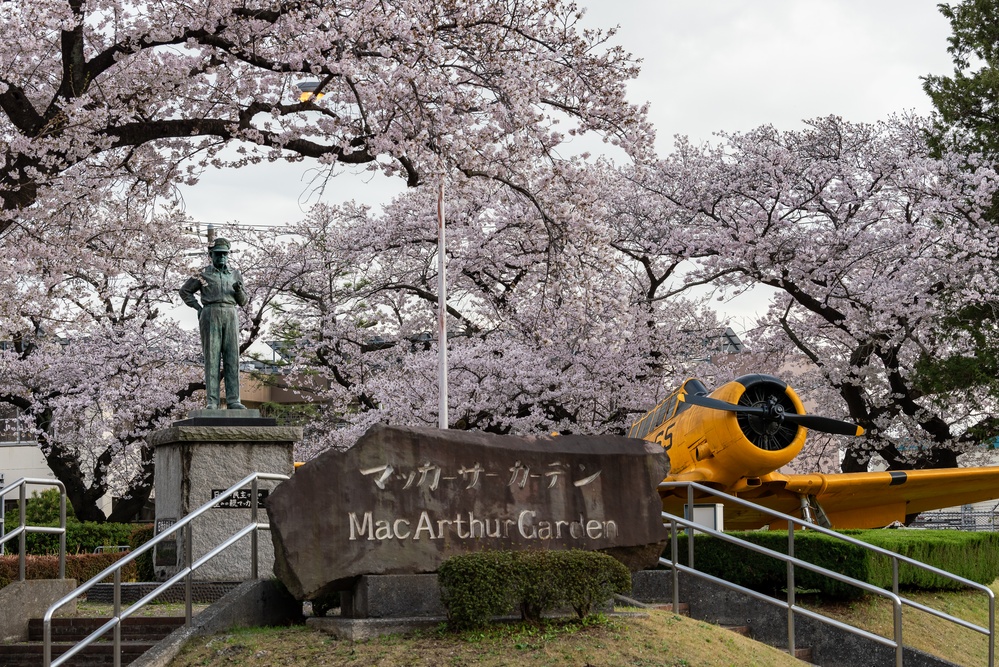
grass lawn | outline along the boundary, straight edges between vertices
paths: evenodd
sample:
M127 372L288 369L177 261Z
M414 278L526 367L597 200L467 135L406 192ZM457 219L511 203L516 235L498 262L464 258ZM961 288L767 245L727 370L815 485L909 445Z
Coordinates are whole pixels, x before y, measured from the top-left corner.
M293 665L366 666L491 667L507 665L522 667L595 667L599 666L672 667L799 666L803 663L778 650L718 627L661 610L634 616L594 617L586 621L547 621L540 626L521 623L492 625L482 630L455 634L442 629L404 635L394 635L357 642L337 639L303 627L248 629L195 640L171 663L171 667L239 665L264 666Z
M582 622L574 620L547 620L541 627L523 623L497 624L481 630L456 634L443 629L391 636L356 642L336 639L304 627L243 629L192 641L170 665L174 667L237 665L353 665L364 666L425 665L434 667L515 665L527 667L543 666L610 667L619 665L675 667L772 666L804 664L775 649L749 640L730 631L668 612L643 610L641 614L618 616L597 616ZM959 665L987 665L988 645L985 636L906 606L903 611L903 641L909 645ZM851 602L829 602L799 593L798 601L802 606L890 638L893 627L891 604L877 595ZM989 623L986 597L977 591L948 592L905 592L913 600L984 627ZM148 604L138 615L184 615L184 604ZM78 616L110 615L111 604L80 602ZM207 606L201 603L194 608L195 614ZM999 580L991 588L999 594Z

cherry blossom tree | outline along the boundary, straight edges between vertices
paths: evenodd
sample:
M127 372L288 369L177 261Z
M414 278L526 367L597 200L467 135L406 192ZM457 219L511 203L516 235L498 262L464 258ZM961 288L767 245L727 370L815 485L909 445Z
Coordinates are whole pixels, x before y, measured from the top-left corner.
M581 170L569 181L534 187L547 200L564 202L562 214L573 217L572 234L554 237L532 202L514 191L463 177L448 185L448 320L449 414L451 427L500 433L575 432L622 432L682 377L702 363L706 336L717 335L719 325L713 313L696 304L678 300L649 302L644 276L613 247L601 212L603 203L595 171ZM308 458L324 447L346 445L375 421L432 425L437 424L436 255L435 192L416 189L377 214L359 207L316 208L291 238L265 240L255 261L281 288L273 303L280 312L287 370L279 379L296 385L304 398L323 404L322 418L300 455Z
M930 157L925 141L927 122L912 118L894 118L881 124L854 124L832 116L810 122L802 132L781 132L766 126L745 134L721 134L716 146L697 146L681 141L672 154L633 179L662 207L661 226L668 229L674 253L694 259L686 279L735 290L763 284L777 291L753 344L766 347L780 358L805 360L814 371L800 374L799 381L828 415L845 406L849 416L867 429L869 435L851 443L844 469L864 469L872 453L877 452L894 468L954 465L963 443L980 438L979 426L995 432L994 420L976 407L990 403L970 392L927 394L915 380L914 369L920 359L952 353L974 342L938 336L941 320L969 305L987 303L996 290L996 244L990 226L982 218L996 187L996 174L988 168L968 169L965 156Z
M55 472L67 482L78 517L99 518L92 501L109 488L135 501L114 514L123 516L148 494L149 454L142 435L189 401L199 384L183 364L196 354L195 335L178 331L160 315L190 262L191 242L180 233L181 216L158 215L173 202L175 184L195 184L204 169L278 160L310 161L319 191L344 167L369 169L417 186L449 174L491 183L514 192L535 211L549 240L563 239L576 219L560 210L564 203L543 198L541 183L574 178L579 168L559 154L570 137L591 132L635 156L649 150L652 136L643 108L625 101L625 84L638 73L632 56L606 43L611 33L583 27L578 7L556 0L504 3L349 0L345 3L212 0L195 4L41 0L28 3L3 3L0 82L0 333L17 343L3 353L0 400L18 406L31 423ZM279 315L292 280L258 273L242 346L256 340L269 312ZM297 85L313 82L308 96Z
M50 468L64 484L77 516L89 520L105 520L97 502L109 491L121 499L111 517L128 521L141 507L151 490L152 452L144 443L144 434L171 418L203 385L189 359L197 339L162 316L188 270L186 253L192 251L194 238L184 234L176 215L149 220L150 209L137 198L104 187L102 199L49 218L44 228L13 225L5 233L5 241L19 249L0 260L0 269L11 278L0 286L0 329L9 333L9 344L0 354L0 401L19 410L26 430L37 440ZM88 237L79 244L60 243L64 238L81 238L68 228L86 226Z
M0 400L21 410L27 431L38 441L49 467L66 486L67 496L79 518L95 521L129 521L139 512L152 489L153 452L144 442L145 434L177 417L182 409L193 407L189 397L204 387L195 365L164 357L180 354L190 343L170 327L146 327L142 330L127 324L124 328L91 329L86 338L25 337L12 349L0 353ZM100 502L109 492L119 499L108 518L100 507Z
M5 36L0 64L0 130L3 138L0 176L1 234L31 207L90 195L95 183L126 177L158 192L175 181L194 183L204 166L237 166L263 160L312 158L326 167L325 178L335 174L336 165L364 165L418 184L444 169L495 180L526 192L525 176L543 157L546 170L559 169L558 149L569 135L593 131L631 152L646 150L650 136L644 110L625 101L625 82L638 73L634 60L619 48L607 46L608 32L582 27L580 9L559 0L531 0L509 3L350 0L332 5L318 0L286 2L208 1L196 4L41 0L29 3L5 3L0 25ZM318 83L309 95L301 96L297 83Z

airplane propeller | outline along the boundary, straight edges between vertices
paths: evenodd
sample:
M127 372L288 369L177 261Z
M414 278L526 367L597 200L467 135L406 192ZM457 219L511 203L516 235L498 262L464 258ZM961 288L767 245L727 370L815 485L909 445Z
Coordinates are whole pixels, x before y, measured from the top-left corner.
M786 421L806 428L838 435L859 436L864 433L864 428L849 422L820 416L799 414L786 411L782 405L775 400L771 400L760 405L748 406L735 404L706 396L693 394L681 394L679 400L705 408L741 413L757 417L767 422L781 423Z

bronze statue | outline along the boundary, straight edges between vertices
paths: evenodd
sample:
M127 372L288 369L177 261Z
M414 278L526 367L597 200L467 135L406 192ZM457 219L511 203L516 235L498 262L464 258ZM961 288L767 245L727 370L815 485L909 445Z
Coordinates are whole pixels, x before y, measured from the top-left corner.
M200 332L205 366L206 409L218 409L220 397L220 363L224 378L227 409L246 409L239 399L239 322L237 306L244 306L249 300L243 288L241 273L228 267L230 244L225 238L216 238L209 249L212 264L201 269L197 276L188 279L180 289L180 296L186 304L198 311ZM201 299L200 304L194 293L199 291Z

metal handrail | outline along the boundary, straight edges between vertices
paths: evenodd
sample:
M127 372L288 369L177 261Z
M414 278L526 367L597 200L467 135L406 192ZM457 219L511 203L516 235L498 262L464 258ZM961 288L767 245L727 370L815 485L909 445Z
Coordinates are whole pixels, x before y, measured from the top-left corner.
M988 642L988 667L995 666L995 594L989 587L891 551L862 541L694 482L665 482L659 485L660 489L687 488L687 507L693 507L695 491L724 500L724 502L749 508L788 523L788 555L783 554L679 517L663 512L663 518L671 523L672 537L672 562L660 558L661 563L672 567L674 610L678 605L678 572L682 571L711 580L723 586L749 594L788 609L788 647L793 656L794 648L794 613L824 621L843 629L872 638L895 647L897 667L902 666L901 619L901 607L894 605L894 598L902 605L911 607L987 636ZM694 566L694 539L688 539L688 566L678 564L677 524L774 557L787 563L788 577L788 598L787 603L697 571ZM796 565L892 599L895 610L895 640L890 640L867 632L796 605L794 598L794 569ZM794 558L794 526L806 528L892 559L892 590L889 595L885 590ZM988 601L989 617L988 628L982 627L902 596L899 589L899 566L901 562L948 579L984 593Z
M258 530L270 530L269 524L258 522L258 480L284 481L290 478L286 475L273 473L252 473L230 487L209 502L187 515L168 529L137 548L50 606L43 618L43 667L58 667L89 645L110 629L114 629L114 666L121 667L121 625L123 621L158 596L166 589L182 580L185 580L185 626L190 626L192 619L192 575L195 570L245 536L251 535L251 579L258 579ZM52 642L52 618L57 611L109 576L114 578L112 618L53 661L51 656ZM181 529L183 533L186 566L126 609L121 609L121 569ZM192 522L248 484L251 486L250 521L230 537L194 562L192 551Z
M59 579L65 579L66 529L66 508L65 485L60 481L55 479L37 478L20 478L11 484L0 489L0 503L4 503L3 496L18 489L19 527L7 533L4 525L5 534L0 537L0 547L17 537L19 550L19 569L18 582L24 582L26 577L26 537L28 533L43 534L59 534ZM55 486L60 490L60 523L59 527L45 526L28 526L26 522L26 489L28 485L44 486L48 487Z

